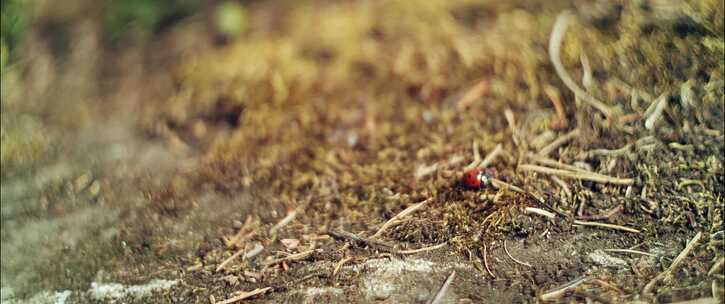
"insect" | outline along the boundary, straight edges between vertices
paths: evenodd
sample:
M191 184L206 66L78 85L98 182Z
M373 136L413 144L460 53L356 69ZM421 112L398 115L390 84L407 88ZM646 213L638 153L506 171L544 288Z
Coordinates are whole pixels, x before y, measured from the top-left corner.
M473 189L478 189L489 185L493 177L492 174L492 170L486 169L473 168L465 171L462 176L462 183L466 188Z

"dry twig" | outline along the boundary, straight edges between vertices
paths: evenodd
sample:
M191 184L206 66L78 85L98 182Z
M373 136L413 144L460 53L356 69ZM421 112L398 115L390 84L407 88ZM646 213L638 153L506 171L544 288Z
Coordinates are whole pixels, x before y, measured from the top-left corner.
M531 171L544 174L556 175L569 178L585 180L602 183L607 183L621 185L629 185L634 183L634 180L629 178L618 178L600 174L591 172L566 170L562 169L558 169L528 164L522 164L517 168L527 171Z
M391 218L379 228L379 230L370 238L373 239L378 238L383 232L392 226L399 223L402 218L410 214L423 207L432 200L430 198L418 203L410 206L402 211Z
M640 231L636 229L631 228L624 226L612 224L593 222L586 221L574 220L573 224L577 225L595 227L624 231L634 233L640 233Z
M677 269L687 256L699 242L702 236L702 232L698 232L688 243L686 246L674 260L667 270L659 274L654 278L647 284L645 286L642 292L644 294L650 294L655 285L660 281L665 280L671 275L673 271Z
M456 106L459 111L466 109L469 106L475 101L483 96L487 93L489 89L489 85L488 81L484 79L480 81L475 85L468 90L466 92L458 101Z
M295 219L298 213L297 209L290 211L287 215L274 226L270 229L269 233L270 235L274 235L277 231L291 222Z
M455 277L455 271L452 271L452 272L448 277L444 283L436 294L436 296L428 303L433 304L437 304L442 303L444 297L447 290Z
M467 170L469 169L476 168L477 167L481 160L478 141L474 140L472 144L472 149L474 157L474 160L463 169Z
M294 261L302 260L310 256L311 256L314 251L314 249L313 249L295 254L292 254L288 256L281 258L276 259L262 263L265 266L269 266L281 263L283 262Z
M501 144L497 144L495 148L490 152L489 152L483 160L478 166L480 168L485 168L489 166L502 151L502 146Z
M561 286L548 291L541 295L540 299L545 302L548 301L552 301L557 299L561 297L566 293L574 289L580 285L588 280L588 277L584 276L584 277L579 278L565 284Z
M445 247L447 245L447 242L427 247L420 248L416 249L404 250L398 251L399 254L413 254L428 251L437 249Z
M503 243L503 245L505 252L508 256L510 258L515 262L522 265L529 267L532 267L532 265L528 263L521 261L513 257L507 249L506 240L504 240Z
M646 252L636 250L628 249L604 249L605 252L610 252L625 253L629 253L643 255L649 256L656 257L657 255Z
M721 257L711 268L708 272L708 275L711 276L719 271L725 263L725 258Z
M574 138L580 135L579 129L575 129L561 136L552 142L548 145L539 150L537 154L544 156L548 155L562 145Z
M561 45L567 28L573 17L571 13L567 11L565 11L558 16L551 34L549 44L549 51L550 59L555 68L557 74L568 88L577 96L580 97L591 106L603 113L608 118L612 116L613 112L611 108L588 93L578 86L568 73L561 62L560 53Z
M491 270L488 263L487 254L487 247L484 243L483 254L483 259L485 268L489 275L491 275L492 278L496 278L496 277Z
M368 239L352 233L341 230L329 230L327 233L332 237L339 240L351 241L353 243L360 245L360 244L371 247L381 250L393 253L397 253L393 246L384 242L372 239Z
M332 278L336 277L337 274L344 264L355 259L352 257L346 257L338 262L334 268L333 272L332 273Z
M267 287L265 288L259 288L249 292L244 292L240 295L229 298L220 302L216 302L216 304L228 304L236 302L255 296L266 292L272 289L271 287Z

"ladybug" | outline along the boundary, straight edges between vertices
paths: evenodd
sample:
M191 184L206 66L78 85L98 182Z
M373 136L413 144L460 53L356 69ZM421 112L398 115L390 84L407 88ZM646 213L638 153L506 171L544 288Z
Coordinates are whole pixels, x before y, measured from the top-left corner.
M486 169L472 168L464 172L462 176L462 183L466 188L473 189L479 189L490 184L492 179L492 175L490 170Z

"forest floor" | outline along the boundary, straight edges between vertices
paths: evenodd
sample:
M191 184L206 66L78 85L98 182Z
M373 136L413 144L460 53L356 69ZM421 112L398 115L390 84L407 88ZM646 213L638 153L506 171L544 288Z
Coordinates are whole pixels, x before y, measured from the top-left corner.
M191 19L147 42L114 51L100 50L93 24L81 23L73 30L76 48L59 61L40 36L28 41L28 59L3 71L2 146L2 303L49 302L227 303L236 297L250 303L424 303L441 294L441 303L622 302L651 303L700 299L704 303L723 303L724 177L725 34L722 1L568 2L431 0L427 1L296 2L264 1L247 5L247 30L235 40L216 39L203 20ZM459 182L465 169L484 168L495 180L479 189L468 189Z

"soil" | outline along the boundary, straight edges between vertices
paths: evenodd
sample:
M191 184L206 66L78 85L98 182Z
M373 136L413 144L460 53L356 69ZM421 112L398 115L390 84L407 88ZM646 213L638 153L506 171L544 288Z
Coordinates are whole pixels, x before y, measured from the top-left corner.
M725 51L722 2L610 2L528 1L308 2L261 1L245 4L249 28L238 38L221 40L201 17L157 34L155 41L118 49L78 49L79 57L109 58L73 75L78 66L58 64L51 76L37 72L58 58L34 48L38 59L16 65L19 94L3 96L3 140L44 138L36 144L3 148L2 191L2 303L26 300L56 302L60 294L75 303L214 303L260 288L270 288L242 303L421 303L431 301L452 272L456 274L440 303L625 302L663 303L703 298L714 303L723 299L723 247L723 182ZM561 61L577 84L614 112L607 116L565 85L551 60L548 45L555 22L564 10L572 19L561 48ZM501 152L485 170L498 181L473 190L460 183L464 170L501 145ZM422 201L425 205L375 237L375 232L398 213ZM531 172L531 165L564 168L578 177ZM251 258L236 257L218 271L221 264L236 252L249 253L257 246L264 248ZM56 94L69 86L79 93L53 104ZM632 179L619 183L583 179L591 175ZM96 294L102 284L114 284L120 295ZM337 238L332 231L343 230L364 241ZM569 133L574 135L548 152L540 152ZM581 283L557 295L551 292L574 281ZM647 287L660 273L671 271L671 275ZM68 83L85 83L95 88L82 90ZM441 245L415 254L403 251ZM685 249L684 261L669 269Z

